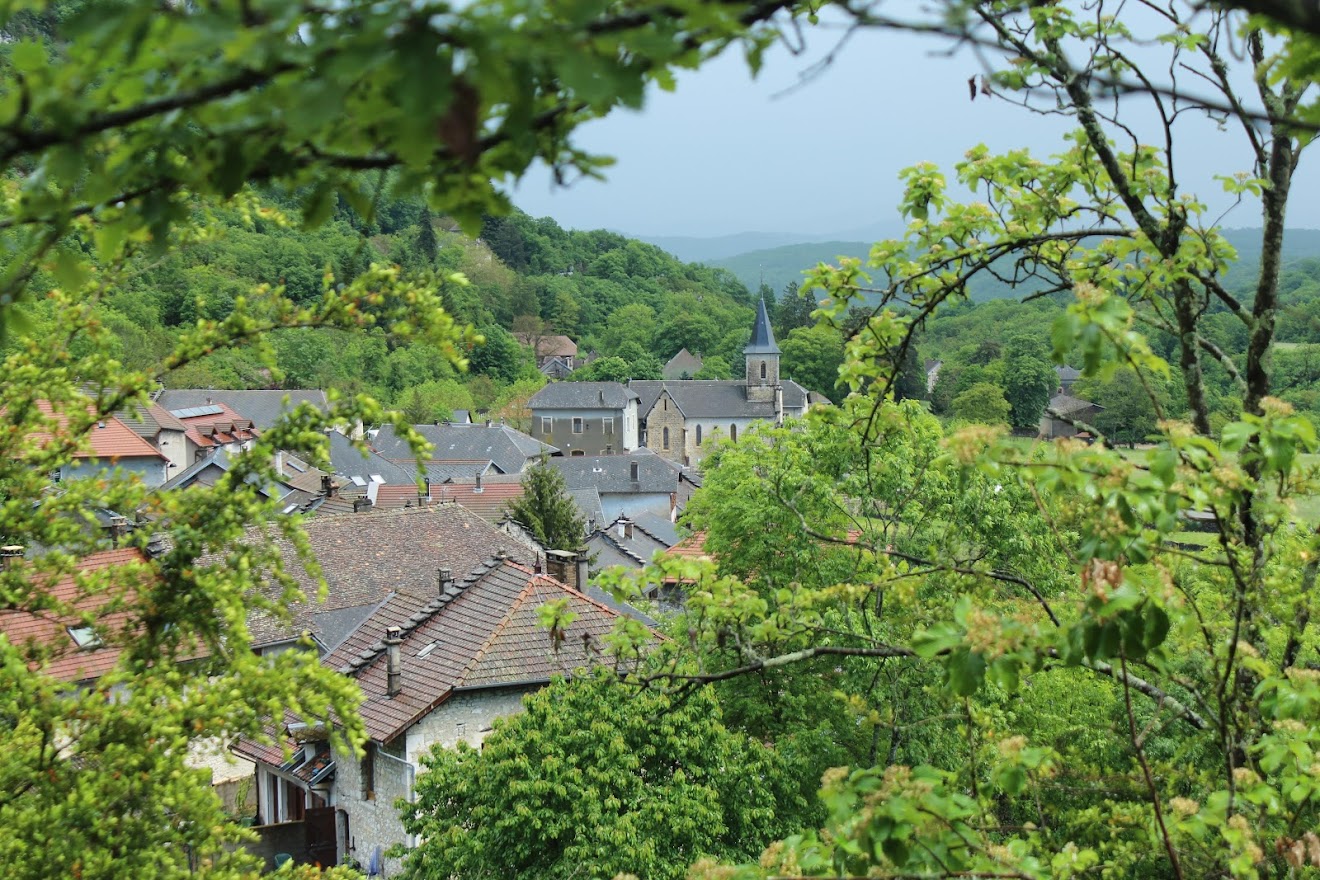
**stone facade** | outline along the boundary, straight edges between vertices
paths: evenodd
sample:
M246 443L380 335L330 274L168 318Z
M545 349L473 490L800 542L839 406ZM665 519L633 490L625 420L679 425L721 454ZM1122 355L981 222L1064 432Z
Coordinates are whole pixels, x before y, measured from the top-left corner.
M421 757L436 745L453 749L461 741L478 748L497 718L517 714L523 710L522 698L536 686L480 690L456 694L416 724L388 747L375 746L362 761L344 751L341 744L335 743L336 770L334 804L343 814L339 826L339 849L367 869L377 846L383 854L396 844L416 845L405 832L396 804L400 800L411 801ZM383 862L387 877L401 870L401 860L386 857ZM364 788L364 762L371 760L372 786L370 793Z
M687 446L685 423L686 418L667 391L663 391L647 416L646 423L647 429L645 445L659 455L680 465L686 464Z

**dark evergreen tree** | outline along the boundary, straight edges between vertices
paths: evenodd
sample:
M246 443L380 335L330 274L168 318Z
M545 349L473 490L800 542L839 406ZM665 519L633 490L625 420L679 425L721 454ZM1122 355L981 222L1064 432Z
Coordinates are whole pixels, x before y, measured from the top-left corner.
M508 505L509 515L532 534L546 549L577 550L585 535L585 523L575 504L567 493L564 476L544 459L526 471L523 482L523 495Z
M813 295L801 292L797 282L790 282L785 288L783 295L775 305L772 314L772 324L777 338L785 338L794 329L811 326L813 322L810 314L817 306ZM773 299L767 299L767 304L773 303Z

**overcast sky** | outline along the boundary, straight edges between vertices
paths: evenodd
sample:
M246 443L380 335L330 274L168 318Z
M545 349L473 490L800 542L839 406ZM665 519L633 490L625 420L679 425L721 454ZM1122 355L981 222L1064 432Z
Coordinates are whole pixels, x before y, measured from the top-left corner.
M606 182L581 181L566 189L553 189L544 172L527 177L513 194L516 205L534 216L551 216L570 229L608 228L632 234L714 236L744 232L790 232L822 237L863 238L880 234L861 227L898 226L899 170L916 162L930 159L948 172L968 148L982 141L995 150L1028 147L1042 156L1061 150L1065 122L1035 115L999 99L968 101L967 78L981 71L980 62L969 51L946 56L946 44L912 35L872 32L854 37L827 70L790 92L803 70L837 41L838 32L816 33L806 58L778 50L754 81L739 54L731 53L680 79L676 93L655 92L642 112L621 112L581 130L580 145L617 158ZM1229 205L1213 175L1249 170L1240 134L1220 133L1214 123L1201 119L1182 132L1187 148L1179 160L1184 191L1195 192L1217 212ZM1304 158L1290 203L1289 226L1320 228L1320 200L1314 199L1316 176L1306 171L1307 162L1320 163L1320 152ZM1241 206L1223 221L1229 227L1260 226L1256 206ZM1138 97L1129 104L1139 114Z

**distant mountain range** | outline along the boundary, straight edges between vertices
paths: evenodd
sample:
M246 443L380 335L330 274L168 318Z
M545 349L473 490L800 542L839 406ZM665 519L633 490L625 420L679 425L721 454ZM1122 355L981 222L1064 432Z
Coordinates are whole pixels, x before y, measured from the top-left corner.
M643 239L672 252L681 259L729 269L753 292L764 282L779 296L789 282L802 282L804 272L821 262L834 263L841 257L867 258L872 242L887 237L898 237L902 232L895 227L886 232L876 223L877 235L820 240L807 237L783 243L783 235L767 233L746 233L715 238L652 237ZM1239 260L1227 273L1226 286L1233 289L1247 283L1259 262L1261 229L1241 228L1223 230L1223 234L1238 252ZM1286 232L1283 257L1285 262L1320 257L1320 230L1291 229ZM1025 295L1029 289L1012 289L991 279L972 285L972 298L979 301ZM728 252L730 248L749 243L757 246L743 251ZM777 240L779 244L765 244ZM682 249L674 249L677 242Z
M878 221L861 227L826 233L805 233L746 232L714 237L641 235L626 233L631 237L656 245L686 262L698 262L710 265L723 265L723 261L757 252L806 243L823 244L838 241L871 241L902 235L903 224L892 221Z

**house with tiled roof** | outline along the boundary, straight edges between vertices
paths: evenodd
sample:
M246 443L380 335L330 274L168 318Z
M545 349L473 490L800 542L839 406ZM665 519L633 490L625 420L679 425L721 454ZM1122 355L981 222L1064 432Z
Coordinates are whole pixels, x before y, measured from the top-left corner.
M532 414L532 437L558 448L567 456L606 455L631 451L639 446L639 398L636 392L617 382L555 382L545 386L530 398L527 405Z
M168 459L168 472L171 477L191 464L185 436L187 427L157 403L150 402L146 404L134 403L116 413L116 417L137 434L152 445Z
M552 359L557 358L564 362L570 371L577 366L578 346L567 336L560 334L551 334L539 335L520 332L513 334L519 343L530 348L534 346L534 352L538 369Z
M145 485L153 487L162 485L167 479L168 460L165 455L141 437L114 415L106 415L90 425L83 435L84 441L59 468L49 475L54 482L100 476L111 470L117 470L126 475L136 476ZM49 421L45 430L33 431L28 438L39 446L51 443L70 421L47 401L38 401L37 406L43 418ZM89 407L88 418L96 415Z
M158 394L156 402L168 410L187 409L215 405L221 405L253 423L258 431L269 430L285 413L305 402L322 412L329 412L330 403L324 390L290 390L166 389Z
M673 463L648 449L640 448L627 455L607 455L548 459L547 464L563 474L566 488L570 490L596 489L602 514L596 525L612 522L620 516L636 517L648 513L669 519L675 509L679 480L679 470Z
M1051 398L1040 418L1039 435L1049 439L1078 436L1086 432L1078 426L1080 424L1090 424L1103 407L1088 400L1076 397L1061 391Z
M636 569L650 563L657 552L667 551L679 542L680 537L674 524L665 518L644 514L635 518L621 516L613 522L592 531L585 542L591 561L590 569L592 573L614 566Z
M291 802L300 797L299 810L313 804L341 813L345 820L337 824L337 853L355 856L360 862L379 861L394 846L408 843L394 803L408 796L422 756L434 746L479 745L496 718L521 711L521 697L557 677L591 665L604 652L604 638L623 612L575 587L579 568L571 563L552 576L499 550L466 569L430 566L459 559L448 544L423 546L395 563L383 577L359 564L355 567L379 587L370 597L362 585L353 587L358 598L371 600L322 662L355 680L365 696L360 712L369 737L363 758L347 752L324 719L287 719L273 732L302 738L298 744L274 744L240 740L234 750L257 764L259 810L264 824L287 819ZM468 514L454 504L415 511L331 518L350 522L396 520L386 526L393 534L399 526L424 525L427 518L456 525ZM553 638L539 623L536 609L553 600L565 600L572 619L560 639ZM486 546L500 546L493 528L467 521ZM322 533L315 546L338 548L340 544ZM398 864L387 857L381 866L390 874ZM372 560L389 556L377 550Z
M204 459L223 449L232 455L249 449L260 433L252 420L243 416L224 403L211 403L197 406L170 410L168 414L184 425L188 462L193 463Z

